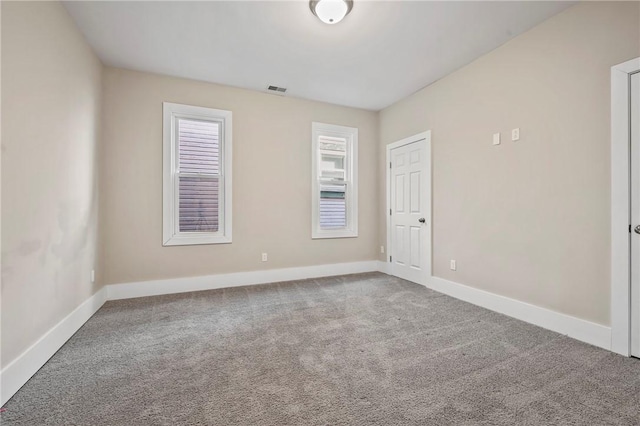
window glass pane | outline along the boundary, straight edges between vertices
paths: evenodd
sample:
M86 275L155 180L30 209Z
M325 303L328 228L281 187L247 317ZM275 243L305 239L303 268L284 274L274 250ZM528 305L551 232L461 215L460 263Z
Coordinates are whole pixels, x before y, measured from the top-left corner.
M220 174L220 154L219 143L220 123L216 122L204 121L188 119L178 119L179 166L179 171L183 173L205 173Z
M189 177L179 176L179 232L217 232L219 229L219 205L220 179L216 177Z
M345 167L346 163L346 154L347 142L345 138L340 138L321 136L319 138L319 152L320 156L319 175L323 180L345 180L346 175L346 171Z
M329 178L333 179L344 180L345 176L345 156L334 155L322 153L321 156L321 169L320 173L322 178Z
M335 184L329 185L320 185L320 229L336 229L345 228L347 220L346 215L346 185Z

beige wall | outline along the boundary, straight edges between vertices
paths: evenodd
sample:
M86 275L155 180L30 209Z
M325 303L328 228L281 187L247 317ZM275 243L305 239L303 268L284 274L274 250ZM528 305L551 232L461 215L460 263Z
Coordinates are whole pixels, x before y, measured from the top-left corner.
M379 113L272 95L206 83L102 67L59 3L2 3L2 230L2 367L6 365L99 288L88 279L99 257L98 282L115 283L376 259L385 240L384 145L430 128L433 133L433 263L435 275L603 324L609 324L609 70L612 65L640 55L639 3L588 3L576 5L462 69ZM162 101L233 110L234 140L234 242L229 245L162 247ZM312 121L359 127L359 238L311 241L310 127ZM98 191L100 196L100 254L96 252ZM521 142L508 141L509 130L520 127ZM490 135L501 131L504 144L493 148ZM96 159L100 136L100 181L99 192ZM449 258L458 260L458 272L448 270ZM269 252L269 262L260 262L261 252Z
M98 290L98 285L90 283L90 271L95 266L97 227L97 171L96 162L101 84L101 65L60 3L23 3L2 2L2 198L2 366L6 366L58 322Z
M103 267L106 284L148 280L376 259L378 232L376 209L378 205L377 168L378 148L377 113L212 84L131 71L106 68L104 80L103 148L101 152L101 242L104 250ZM162 105L164 101L229 110L233 111L233 244L162 247ZM313 121L359 127L359 238L311 240L311 125ZM261 262L261 252L268 252L269 262Z
M610 322L610 224L610 66L640 55L639 3L597 3L587 2L570 8L460 70L380 112L381 149L379 163L379 186L384 189L384 145L425 130L432 130L433 218L433 274L437 276L605 325ZM385 241L384 192L381 188L380 242ZM511 128L521 128L521 141L511 142L510 137ZM492 135L501 131L503 144L492 147ZM457 259L457 272L449 270L449 259Z

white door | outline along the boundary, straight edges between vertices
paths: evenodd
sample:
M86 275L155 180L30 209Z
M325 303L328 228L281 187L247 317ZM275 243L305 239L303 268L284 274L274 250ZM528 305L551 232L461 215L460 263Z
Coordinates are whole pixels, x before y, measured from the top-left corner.
M631 74L631 82L630 86L631 92L631 118L630 122L631 126L631 220L631 278L632 290L631 311L632 315L631 322L631 354L636 357L640 357L640 73Z
M389 156L390 163L389 198L390 213L389 228L389 259L391 266L391 274L417 283L425 285L431 274L431 218L430 149L429 132L421 138L408 143L399 142L391 145Z

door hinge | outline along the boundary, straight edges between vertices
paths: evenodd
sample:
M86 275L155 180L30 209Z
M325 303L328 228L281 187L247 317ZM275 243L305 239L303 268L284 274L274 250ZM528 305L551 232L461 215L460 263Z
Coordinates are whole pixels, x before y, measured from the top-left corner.
M389 261L390 262L392 262L392 256L390 256Z
M390 161L389 166L390 170L392 168L392 164Z
M632 229L632 227L630 223L629 225L629 233L631 233Z
M390 215L392 215L392 209L390 209L389 212Z

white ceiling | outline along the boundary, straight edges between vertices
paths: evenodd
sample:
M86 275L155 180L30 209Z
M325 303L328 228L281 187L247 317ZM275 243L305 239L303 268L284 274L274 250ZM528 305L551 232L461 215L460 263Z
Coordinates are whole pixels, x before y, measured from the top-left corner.
M107 65L218 83L263 91L269 84L289 88L286 95L373 110L380 110L461 67L564 9L574 3L543 1L521 2L460 2L374 1L356 0L352 11L343 21L335 25L322 24L310 11L306 1L130 2L101 2L91 1L65 2L66 7L101 59Z

